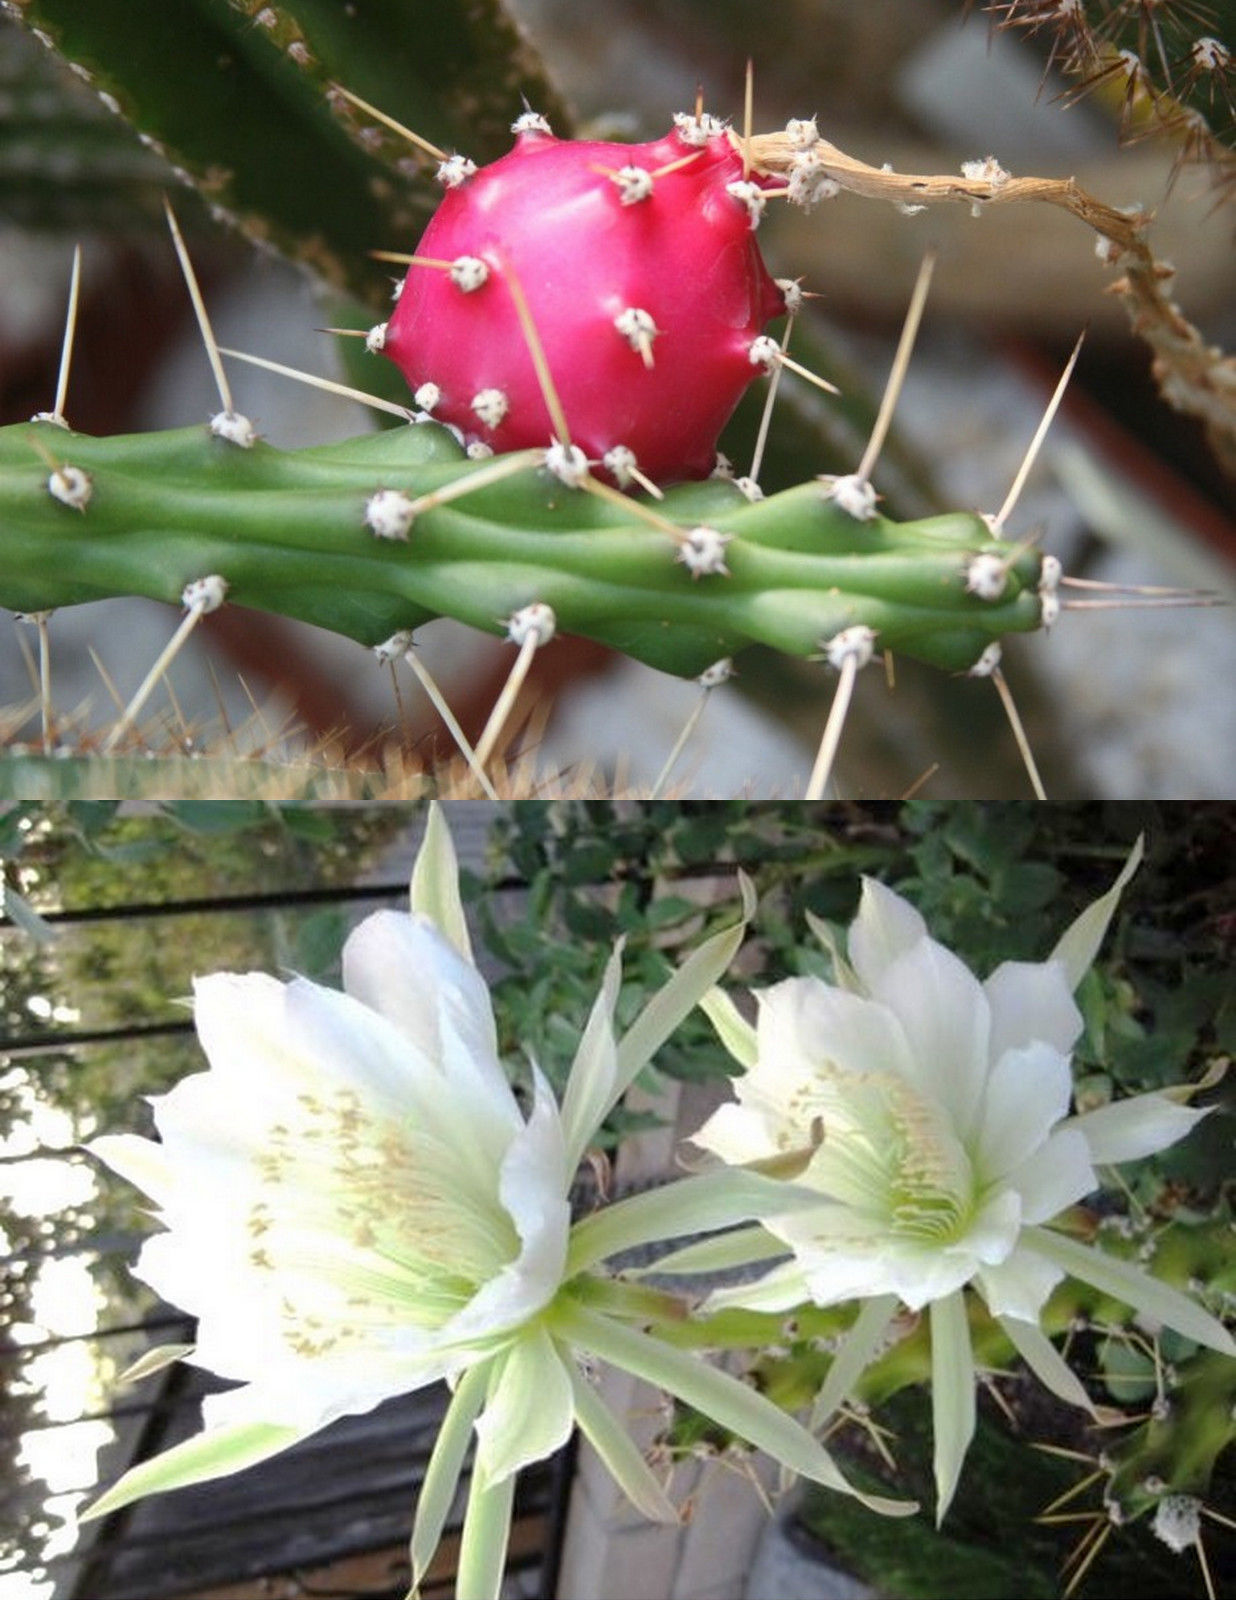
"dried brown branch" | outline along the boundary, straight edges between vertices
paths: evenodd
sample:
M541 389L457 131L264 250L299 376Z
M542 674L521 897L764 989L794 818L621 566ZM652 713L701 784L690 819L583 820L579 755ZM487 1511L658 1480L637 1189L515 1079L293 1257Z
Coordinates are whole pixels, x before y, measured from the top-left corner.
M804 162L851 192L901 205L919 206L946 201L985 207L1030 201L1060 207L1076 216L1099 236L1099 256L1121 274L1107 289L1123 301L1134 330L1153 350L1153 373L1165 400L1177 410L1200 418L1218 460L1227 472L1236 477L1236 359L1206 341L1167 293L1175 269L1156 259L1144 237L1151 215L1112 207L1090 195L1072 179L1013 178L993 163L983 163L983 177L905 174L868 165L821 138L805 151L782 132L752 137L751 158L755 169L768 176L787 177Z

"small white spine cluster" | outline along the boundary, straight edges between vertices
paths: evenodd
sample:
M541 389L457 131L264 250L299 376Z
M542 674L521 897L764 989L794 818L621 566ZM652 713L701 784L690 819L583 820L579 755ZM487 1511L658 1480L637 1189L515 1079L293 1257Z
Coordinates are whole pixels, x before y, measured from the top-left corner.
M705 576L730 574L724 559L725 546L732 540L732 536L707 526L697 526L687 532L679 544L676 559L686 566L693 580Z
M412 629L397 631L386 640L372 647L372 653L380 664L385 665L393 664L401 660L414 645L414 635Z
M751 365L762 367L767 374L773 372L781 363L783 351L777 341L769 335L761 334L752 340L748 348L748 359Z
M365 345L368 353L379 353L384 350L389 325L385 322L380 322L369 329L365 336Z
M1180 1554L1199 1543L1202 1502L1197 1497L1182 1493L1164 1494L1157 1504L1151 1530L1173 1553Z
M470 403L470 407L484 425L492 430L498 428L509 411L509 399L504 391L495 387L488 387L475 394Z
M803 308L806 297L801 285L801 280L785 278L779 278L775 280L777 287L781 290L784 300L786 312L789 316L797 316Z
M545 452L544 467L556 478L570 488L580 488L588 475L589 460L579 446L567 445L555 439Z
M367 500L365 511L365 523L378 538L393 540L407 540L415 515L415 505L411 498L401 491L389 489L379 489Z
M823 153L812 147L800 151L794 155L787 178L788 198L791 203L809 209L819 202L834 198L840 193L840 183L826 171Z
M990 677L1000 665L1002 658L1002 647L998 641L992 641L983 650L973 664L968 670L967 675L974 678L981 678Z
M1059 617L1061 606L1058 590L1062 575L1061 561L1056 556L1048 555L1042 558L1040 570L1040 579L1037 592L1040 602L1040 623L1044 630L1049 630Z
M224 602L228 587L226 580L221 575L211 574L189 582L182 591L181 601L186 611L202 614L207 614L220 608Z
M722 685L732 677L734 672L732 659L727 657L720 659L705 669L697 678L697 683L706 690L711 690Z
M990 155L980 160L970 160L962 163L962 174L968 181L988 183L993 192L997 191L1009 181L1010 174L994 156ZM983 201L975 200L971 207L971 214L976 217L981 215Z
M627 164L610 175L619 190L621 205L631 205L644 201L652 195L654 187L653 175L646 168L633 164Z
M653 366L652 342L661 332L650 312L642 308L631 306L623 309L613 320L613 325L634 351L642 356L645 366Z
M530 639L535 639L538 645L544 645L552 639L556 631L556 617L552 608L546 603L534 602L513 613L506 621L508 641L522 647Z
M871 521L877 516L877 494L869 480L856 474L835 476L822 476L820 481L825 499L834 501L840 508L857 521Z
M684 143L697 147L704 147L711 138L717 137L725 132L725 125L722 120L708 113L702 113L698 116L691 113L675 113L672 118L678 134Z
M487 282L490 271L487 263L480 258L468 255L461 255L452 262L449 271L450 281L465 293L475 292Z
M47 489L54 499L72 509L83 512L93 496L93 483L89 474L75 466L61 465L53 470L47 480Z
M552 127L546 118L541 114L529 109L517 117L511 125L511 132L516 135L531 133L538 133L552 136Z
M759 184L749 180L736 180L726 184L726 192L746 209L751 229L754 231L758 227L764 213L766 202L766 196Z
M850 660L854 660L860 669L870 662L874 653L875 633L868 625L856 624L839 632L821 644L827 661L834 669L839 670Z
M436 175L439 182L448 190L458 187L476 172L477 168L474 161L458 153L453 153L440 163Z
M1007 578L1007 565L1003 558L991 552L984 552L973 557L967 565L965 587L967 592L974 594L980 599L990 601L998 600L1004 592Z
M602 458L602 464L611 475L620 488L626 489L633 480L633 475L638 466L636 455L627 445L616 445L605 452Z
M423 411L431 414L440 402L442 397L440 387L431 381L426 381L418 386L414 393L415 404Z
M225 410L213 415L209 422L209 429L211 434L241 448L252 448L258 436L252 422L242 415L233 411Z

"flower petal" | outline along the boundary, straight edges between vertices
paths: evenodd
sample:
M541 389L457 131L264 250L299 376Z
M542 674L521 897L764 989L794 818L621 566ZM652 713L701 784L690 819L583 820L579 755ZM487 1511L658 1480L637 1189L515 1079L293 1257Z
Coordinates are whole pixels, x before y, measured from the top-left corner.
M534 1067L534 1102L527 1124L513 1140L504 1155L499 1176L499 1198L517 1228L522 1247L518 1256L482 1285L468 1305L440 1331L442 1339L468 1345L519 1325L545 1307L562 1282L567 1252L570 1223L564 1141L558 1108L552 1090L540 1072Z
M1042 1308L1051 1292L1064 1276L1063 1270L1048 1261L1023 1243L1002 1262L983 1266L977 1274L977 1283L992 1314L1001 1318L1008 1317L1036 1323Z
M483 1471L474 1471L471 1479L462 1532L455 1589L456 1594L469 1600L497 1600L501 1590L510 1532L515 1483L515 1475L508 1475L495 1485L489 1484Z
M489 1382L489 1362L481 1362L469 1368L460 1379L439 1429L417 1500L410 1550L414 1591L417 1589L436 1552L447 1521L472 1435L473 1425L483 1405Z
M936 1523L940 1526L953 1497L976 1422L974 1362L963 1294L959 1291L933 1303L930 1310L934 1470L937 1493Z
M1045 1142L1052 1128L1068 1114L1073 1087L1069 1060L1049 1044L1036 1042L1004 1052L991 1070L976 1137L976 1169L980 1184L1000 1179L1034 1155Z
M756 1083L770 1103L784 1106L799 1087L810 1082L819 1068L837 1069L854 1077L885 1070L912 1077L915 1069L905 1035L890 1008L830 986L815 977L789 978L758 992L757 1034L759 1057L754 1070L736 1080L740 1098Z
M728 968L741 945L747 924L755 910L755 893L749 879L740 871L739 875L742 909L739 921L707 939L671 975L664 985L650 998L618 1044L616 1081L607 1111L616 1104L661 1045L711 989Z
M562 1104L562 1118L569 1170L573 1173L612 1103L617 1070L617 1058L612 1019L620 985L622 945L620 941L610 958L571 1067Z
M926 936L891 960L870 987L872 998L887 1006L899 1020L908 1043L915 1085L947 1111L959 1136L965 1139L979 1113L987 1071L990 1018L986 996L976 978L954 954Z
M1069 986L1075 990L1094 961L1123 890L1139 866L1143 856L1143 837L1139 835L1123 867L1109 890L1086 908L1075 920L1058 942L1050 959L1062 963Z
M702 997L699 1004L713 1026L721 1042L735 1060L743 1067L752 1067L757 1057L757 1046L755 1029L742 1015L734 1001L725 991L714 985Z
M823 1384L813 1403L811 1426L813 1433L821 1428L849 1395L879 1347L898 1308L898 1298L894 1295L885 1295L862 1301L858 1316L841 1339Z
M1195 1109L1182 1104L1161 1092L1150 1092L1116 1101L1071 1118L1062 1125L1064 1129L1075 1129L1085 1137L1095 1165L1115 1164L1144 1157L1167 1147L1188 1134L1214 1107Z
M849 931L848 947L851 963L861 982L871 991L894 961L926 935L926 925L920 913L900 896L875 879L863 877L859 911Z
M1164 1282L1145 1273L1132 1264L1046 1228L1035 1228L1027 1242L1061 1269L1196 1341L1229 1356L1236 1356L1236 1343L1219 1321L1201 1308L1196 1302Z
M572 1230L566 1273L567 1278L618 1253L652 1243L731 1226L759 1218L804 1198L804 1192L786 1182L738 1167L727 1167L679 1179L613 1203L582 1219Z
M698 1130L690 1135L689 1142L711 1152L724 1161L738 1165L776 1155L779 1151L777 1132L783 1120L778 1113L767 1111L756 1104L727 1102L716 1109Z
M477 1464L489 1483L496 1484L529 1464L549 1457L566 1442L574 1425L574 1401L571 1381L559 1351L543 1327L533 1326L510 1344L497 1359L485 1407L476 1423Z
M348 995L387 1020L456 1087L472 1089L478 1097L493 1096L495 1105L509 1121L517 1116L509 1086L497 1058L496 1035L489 993L479 973L426 917L381 910L366 919L348 936L343 953L344 985Z
M869 1508L890 1515L910 1515L917 1509L913 1502L895 1501L862 1493L849 1483L817 1440L776 1405L748 1385L696 1357L574 1303L564 1302L554 1309L559 1333L578 1347L681 1398L705 1415L763 1450L792 1471L844 1493L852 1494Z
M433 801L429 806L424 836L414 865L410 887L410 903L412 911L427 916L466 962L473 963L472 950L459 889L458 864L452 840L439 804Z
M162 1145L136 1135L120 1134L100 1136L87 1145L86 1149L126 1180L142 1190L160 1206L166 1205L176 1193L177 1181L176 1170Z
M574 1363L570 1362L566 1367L572 1386L576 1418L581 1431L633 1506L645 1516L656 1522L675 1523L680 1520L678 1511L670 1500L628 1432L613 1415Z
M711 1292L704 1301L703 1310L707 1314L726 1309L742 1309L776 1314L812 1299L803 1268L797 1258L780 1263L754 1281L717 1289Z
M1074 1129L1058 1129L1032 1154L1006 1174L1003 1181L1021 1195L1023 1220L1027 1224L1047 1221L1100 1186L1091 1163L1090 1149L1083 1135Z
M1095 1415L1095 1406L1076 1374L1070 1369L1054 1346L1041 1331L1036 1321L1025 1321L1013 1316L1000 1317L1001 1327L1021 1357L1045 1386L1066 1402L1080 1407Z
M255 1464L291 1446L314 1429L303 1429L256 1422L220 1430L203 1432L128 1470L121 1479L85 1510L77 1513L79 1521L93 1520L116 1511L146 1495L209 1481Z
M1059 962L1036 963L1005 961L983 983L991 1012L990 1056L995 1061L1006 1051L1041 1041L1067 1056L1081 1033L1084 1022L1069 985L1064 966Z

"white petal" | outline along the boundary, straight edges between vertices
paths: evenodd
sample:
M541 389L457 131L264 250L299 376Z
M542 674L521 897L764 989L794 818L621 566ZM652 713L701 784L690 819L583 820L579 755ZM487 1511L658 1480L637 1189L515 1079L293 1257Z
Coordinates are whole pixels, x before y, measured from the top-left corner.
M319 1365L317 1371L304 1362L268 1372L242 1387L208 1395L201 1401L204 1425L211 1430L264 1422L313 1432L346 1415L364 1414L391 1398L423 1388L445 1376L450 1367L445 1357L423 1367L409 1363L380 1362L367 1352L364 1364L354 1361ZM198 1358L192 1364L205 1365Z
M1159 1092L1151 1092L1117 1101L1069 1119L1063 1126L1080 1132L1086 1138L1094 1164L1112 1164L1140 1158L1165 1148L1186 1135L1212 1108L1195 1109L1182 1104Z
M1068 1055L1085 1025L1070 989L1062 962L1036 963L1005 961L991 974L984 985L991 1012L990 1054L994 1061L1007 1050L1040 1041Z
M568 1245L570 1221L562 1129L557 1104L543 1076L534 1069L535 1092L533 1110L525 1127L510 1144L502 1163L499 1181L500 1198L520 1234L520 1255L480 1288L468 1305L442 1329L439 1337L454 1344L477 1343L522 1324L545 1307L561 1286Z
M514 1102L497 1057L495 1028L489 994L482 977L426 917L382 910L369 917L350 934L343 951L344 986L348 994L389 1020L429 1060L436 1063L457 1084L471 1083L481 1095L492 1094L507 1115Z
M1051 1134L1046 1142L1025 1162L1009 1171L1004 1180L1007 1186L1015 1189L1021 1194L1024 1223L1033 1224L1050 1219L1098 1187L1098 1180L1091 1163L1089 1147L1083 1135L1075 1130L1061 1129Z
M1143 837L1139 836L1112 887L1083 911L1061 938L1050 958L1063 964L1068 984L1075 989L1093 962L1117 905L1120 894L1139 866L1143 855Z
M894 958L871 986L872 998L886 1005L900 1021L912 1057L915 1085L947 1110L959 1135L964 1139L979 1113L987 1071L990 1015L986 997L976 978L956 956L926 936Z
M753 1105L728 1102L720 1106L690 1138L689 1142L708 1150L726 1162L737 1165L779 1154L776 1132L783 1122L782 1118L768 1115Z
M977 1275L977 1281L992 1315L1037 1323L1042 1308L1051 1292L1064 1276L1063 1271L1049 1262L1028 1246L1022 1244L1003 1262L983 1267Z
M562 1118L567 1145L569 1167L573 1171L600 1126L613 1099L617 1070L617 1055L613 1029L613 1018L621 977L621 942L607 963L601 984L571 1066L562 1106Z
M753 1067L757 1057L757 1042L754 1028L741 1013L730 995L715 985L700 999L699 1005L712 1024L721 1042L737 1062L744 1067Z
M1095 1414L1094 1404L1080 1381L1039 1328L1036 1322L1009 1316L1000 1318L1002 1328L1022 1358L1040 1380L1061 1399Z
M771 1313L781 1312L812 1299L803 1269L796 1260L780 1264L754 1281L715 1290L704 1300L704 1314L735 1307Z
M450 942L464 960L473 963L472 950L459 890L458 865L453 843L440 805L435 800L429 807L423 839L414 865L410 887L410 902L412 911L426 916Z
M1000 1189L991 1194L958 1244L979 1261L988 1264L1004 1261L1015 1247L1022 1220L1022 1204L1020 1195L1014 1189Z
M78 1511L78 1520L87 1521L106 1515L147 1495L209 1481L250 1467L295 1444L305 1432L260 1422L224 1431L204 1431L135 1466L84 1512Z
M887 1286L901 1298L910 1309L917 1311L951 1296L971 1280L978 1266L976 1258L963 1244L949 1249L933 1249L917 1246L899 1245L887 1254Z
M782 1104L822 1066L857 1076L881 1070L906 1075L914 1071L906 1038L895 1016L886 1007L809 977L788 979L758 993L757 1039L758 1059L754 1070L736 1080L740 1098L747 1099L746 1086L756 1084L771 1103Z
M572 1383L555 1345L543 1328L534 1327L505 1351L486 1405L476 1424L478 1464L490 1483L496 1483L527 1465L552 1455L568 1438L575 1422Z
M980 1184L1001 1178L1037 1151L1057 1123L1068 1114L1072 1090L1072 1079L1068 1059L1046 1043L1035 1043L1006 1051L991 1070L977 1134L975 1166Z
M964 1298L959 1292L932 1305L931 1314L931 1347L934 1448L934 1471L937 1493L936 1523L939 1527L952 1499L976 1423L974 1365Z
M105 1163L126 1180L141 1189L158 1204L163 1205L174 1195L176 1186L176 1170L161 1145L135 1135L121 1134L100 1136L87 1145L87 1150Z
M470 1042L481 1054L473 1059L449 1022L428 1041L440 1054L430 1056L393 1022L353 997L300 979L286 985L256 974L243 976L215 975L195 983L195 1021L213 1071L207 1076L186 1079L156 1105L155 1121L165 1142L183 1142L186 1149L239 1147L262 1154L274 1123L293 1128L306 1117L303 1107L351 1091L365 1116L422 1127L458 1151L460 1167L477 1194L493 1194L494 1173L509 1140L522 1124L514 1094L482 1037ZM419 985L433 1003L438 975L428 963L444 951L452 967L470 970L426 923L418 941L427 962L414 979L404 972L405 983ZM397 926L414 920L390 913Z
M1219 1321L1187 1295L1141 1270L1138 1266L1046 1228L1034 1229L1032 1244L1065 1271L1124 1302L1146 1316L1151 1316L1189 1338L1229 1356L1236 1355L1236 1342Z
M926 925L920 914L904 899L875 879L864 877L859 911L850 929L848 946L851 963L863 984L871 990L892 962L927 934Z

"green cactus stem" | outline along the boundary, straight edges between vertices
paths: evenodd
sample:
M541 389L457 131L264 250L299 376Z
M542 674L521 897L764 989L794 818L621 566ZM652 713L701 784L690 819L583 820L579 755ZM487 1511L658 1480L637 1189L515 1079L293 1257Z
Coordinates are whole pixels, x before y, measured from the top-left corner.
M259 441L248 450L199 428L99 439L43 422L0 428L0 604L19 612L46 611L98 598L132 595L178 602L188 584L218 576L230 602L316 623L373 647L443 614L499 635L512 615L532 602L552 606L559 629L593 638L667 672L688 677L756 642L809 657L846 628L873 629L877 646L959 673L988 662L1003 635L1039 628L1056 564L1033 549L994 541L980 516L960 512L913 522L854 519L814 481L753 503L730 481L712 480L671 489L655 512L685 533L703 523L724 537L725 571L691 576L670 533L650 524L635 503L568 487L535 464L419 514L404 536L379 537L366 521L371 499L384 490L413 501L479 471L444 427L423 423L320 447L283 452ZM993 562L1003 573L998 595L987 599L968 588L979 556L987 593Z

